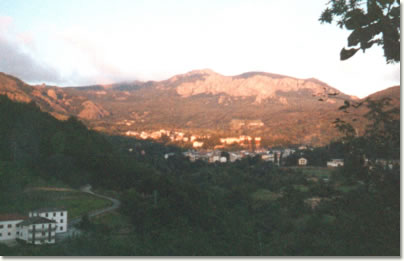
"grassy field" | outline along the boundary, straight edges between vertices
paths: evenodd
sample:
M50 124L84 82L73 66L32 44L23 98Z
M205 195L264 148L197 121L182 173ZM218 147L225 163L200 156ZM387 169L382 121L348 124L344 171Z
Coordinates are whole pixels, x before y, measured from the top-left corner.
M294 170L299 171L304 175L309 178L310 177L312 177L320 179L329 179L333 173L335 173L337 169L336 168L316 167L309 166L307 167L287 167Z
M330 178L331 174L336 170L331 168L317 167L303 167L305 168L300 168L303 173L303 174L312 176L324 179L325 178Z
M310 189L308 189L310 188L306 186L301 184L296 184L298 185L293 185L294 189L295 189L301 192L309 192Z
M251 194L251 198L256 201L273 201L280 197L280 195L279 193L275 193L270 191L266 189L260 189L255 192Z
M39 208L52 207L63 208L68 210L69 219L77 217L94 210L103 208L111 205L112 203L107 200L98 198L92 195L75 190L66 188L61 189L51 188L41 188L43 189L35 190L31 189L11 196L10 200L10 204L0 206L0 213L18 213L26 215L31 210Z
M112 211L99 216L94 217L92 220L95 224L101 224L107 226L112 232L113 230L115 234L125 235L130 234L133 229L133 225L130 222L129 218L123 215L116 211Z
M338 185L337 187L336 185L336 190L341 191L339 192L347 193L354 190L358 188L358 185Z

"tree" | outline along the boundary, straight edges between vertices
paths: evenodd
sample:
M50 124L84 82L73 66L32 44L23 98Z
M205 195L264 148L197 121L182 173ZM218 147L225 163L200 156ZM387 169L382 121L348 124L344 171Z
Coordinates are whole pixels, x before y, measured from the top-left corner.
M342 141L345 145L346 155L345 170L347 173L355 175L355 178L363 181L368 189L373 184L386 181L386 174L393 176L389 171L382 171L376 167L378 165L378 159L391 160L398 160L400 156L400 113L399 109L391 105L389 98L384 98L377 100L367 99L356 106L345 100L345 105L341 106L340 110L348 112L348 109L356 109L364 104L368 111L364 116L368 122L363 136L358 136L354 128L351 123L338 119L334 122L339 131L344 134Z
M348 47L353 47L347 49L343 48L340 53L340 60L346 60L352 57L360 48L364 52L375 44L382 46L384 50L384 55L387 63L391 63L400 62L400 1L398 0L343 0L329 0L327 7L322 13L319 19L321 23L332 23L338 16L337 25L341 28L345 27L348 30L352 31L348 38Z
M79 227L84 230L89 230L92 226L92 224L89 218L89 216L90 215L86 214L84 216L83 215L79 224Z

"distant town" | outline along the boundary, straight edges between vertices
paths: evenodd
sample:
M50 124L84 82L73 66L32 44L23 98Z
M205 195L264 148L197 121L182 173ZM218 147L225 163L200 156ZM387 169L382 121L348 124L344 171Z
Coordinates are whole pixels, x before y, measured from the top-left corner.
M205 141L212 138L212 135L208 135L188 134L182 131L177 131L175 130L171 131L162 129L155 131L143 131L139 132L135 131L126 131L125 134L127 136L131 136L145 140L147 139L158 140L166 139L168 141L174 143L179 142L183 143L187 143L195 149L203 148L205 144ZM223 148L230 145L236 144L245 148L252 148L250 147L259 148L261 144L262 137L253 137L245 135L243 135L236 137L223 137L219 139L219 144L214 144L214 149L218 149Z
M267 149L261 148L254 151L242 150L229 152L217 150L189 150L183 153L184 156L188 158L192 162L200 160L210 163L221 163L234 162L242 159L248 157L258 157L266 162L271 162L276 165L280 166L284 164L285 159L297 152L302 151L309 148L305 146L300 146L297 150L290 148L271 149ZM327 167L341 167L345 164L343 159L333 159L327 162ZM308 159L302 156L298 156L295 164L299 166L308 166ZM173 153L166 153L164 156L165 160L176 154L172 152Z
M145 140L149 139L159 141L164 141L174 143L187 143L190 149L182 154L192 162L200 160L210 163L220 163L233 162L248 157L260 157L263 161L270 162L279 166L287 158L297 152L300 154L295 165L304 166L308 165L308 159L304 157L302 152L305 150L314 150L306 145L302 145L292 148L265 148L261 146L262 137L253 137L245 135L241 135L237 137L222 137L217 139L220 144L213 144L212 148L207 148L204 141L211 139L212 135L207 135L187 134L181 131L160 129L156 131L127 131L125 135L134 137ZM327 163L327 167L340 167L344 165L343 159L333 159ZM167 159L176 154L173 152L164 154L164 158ZM229 151L227 148L236 145L239 149Z

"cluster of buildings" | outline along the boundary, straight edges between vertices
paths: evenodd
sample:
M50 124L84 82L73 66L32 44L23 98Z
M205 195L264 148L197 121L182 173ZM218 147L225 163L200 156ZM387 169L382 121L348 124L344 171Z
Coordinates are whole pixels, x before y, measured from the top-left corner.
M245 157L251 157L260 156L263 161L272 162L275 164L280 165L282 160L299 151L310 149L304 145L294 148L268 149L262 148L261 145L262 138L243 135L236 137L225 137L219 139L219 144L216 145L213 150L201 150L204 144L204 140L211 138L211 135L205 135L187 134L181 131L160 129L156 131L143 131L139 132L130 130L125 133L126 136L133 136L144 140L149 139L158 140L164 138L168 139L171 142L178 142L189 143L192 145L193 149L183 153L192 162L199 160L205 161L211 163L218 162L223 163L230 162L234 162ZM243 150L228 152L225 157L221 150L234 144L238 145L245 150ZM333 159L327 162L327 167L342 167L344 163L343 159ZM308 165L308 159L303 156L298 158L296 164L299 166L304 166ZM168 153L164 155L165 159L169 158L174 153Z
M258 149L261 148L261 144L262 138L260 137L254 137L243 135L242 136L236 137L232 137L220 138L220 144L216 146L215 145L215 149L219 149L224 148L227 146L235 144L239 145L241 147L251 150L254 148Z
M28 216L16 214L0 214L0 241L9 241L20 240L29 244L39 245L44 244L54 244L56 240L56 234L67 232L67 211L62 209L50 208L40 209L29 212Z
M127 136L133 136L144 140L149 139L157 140L166 137L172 142L188 142L193 144L193 147L197 148L202 147L203 143L204 142L200 142L200 140L205 139L207 139L211 137L210 135L203 135L205 136L197 135L187 135L183 132L179 131L172 131L161 129L157 131L149 131L151 132L143 131L139 132L135 131L126 131L125 134Z
M342 159L332 159L332 160L327 162L327 167L340 167L344 166L344 160Z
M210 163L219 163L234 162L242 159L246 157L252 157L259 156L263 161L270 162L277 165L281 165L281 162L288 157L296 152L296 149L288 148L284 148L280 149L257 149L254 151L243 150L230 152L223 152L219 150L189 150L183 153L184 156L189 158L190 161L193 162L200 160ZM344 166L344 159L333 159L327 162L327 167L340 167ZM301 166L307 166L309 162L308 159L303 156L297 158L296 165ZM164 158L167 159L176 154L171 152L164 155Z
M205 161L210 163L221 162L219 163L224 163L229 162L227 161L233 162L236 160L235 155L237 155L233 153L229 153L229 157L226 157L222 152L217 150L213 151L200 151L190 150L185 152L184 151L183 155L189 158L191 162L195 162L196 160L200 160Z
M203 151L193 150L189 150L183 153L183 155L189 158L191 162L195 162L196 160L200 160L211 163L219 162L222 163L230 162L234 162L243 158L247 157L251 157L260 156L262 160L273 163L279 165L281 161L281 159L289 156L295 152L295 149L286 148L284 149L274 149L270 150L264 149L256 149L255 151L243 150L223 153L223 152L219 150ZM164 156L167 160L169 157L174 155L174 153L168 153Z
M156 131L144 131L138 132L129 130L125 132L125 136L131 136L139 138L144 140L149 139L158 140L164 137L168 138L170 142L179 142L190 143L194 149L202 148L204 144L204 140L211 138L211 135L205 135L187 134L180 131L160 129ZM220 138L220 144L217 144L215 148L223 148L228 145L237 144L243 146L250 149L253 143L256 148L260 148L262 137L254 137L243 135L238 137L230 137Z

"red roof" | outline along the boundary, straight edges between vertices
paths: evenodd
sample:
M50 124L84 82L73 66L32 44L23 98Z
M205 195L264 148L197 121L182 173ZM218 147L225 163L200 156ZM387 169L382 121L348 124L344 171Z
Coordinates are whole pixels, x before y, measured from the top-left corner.
M0 221L6 221L19 220L23 220L27 219L27 217L19 214L0 214Z

